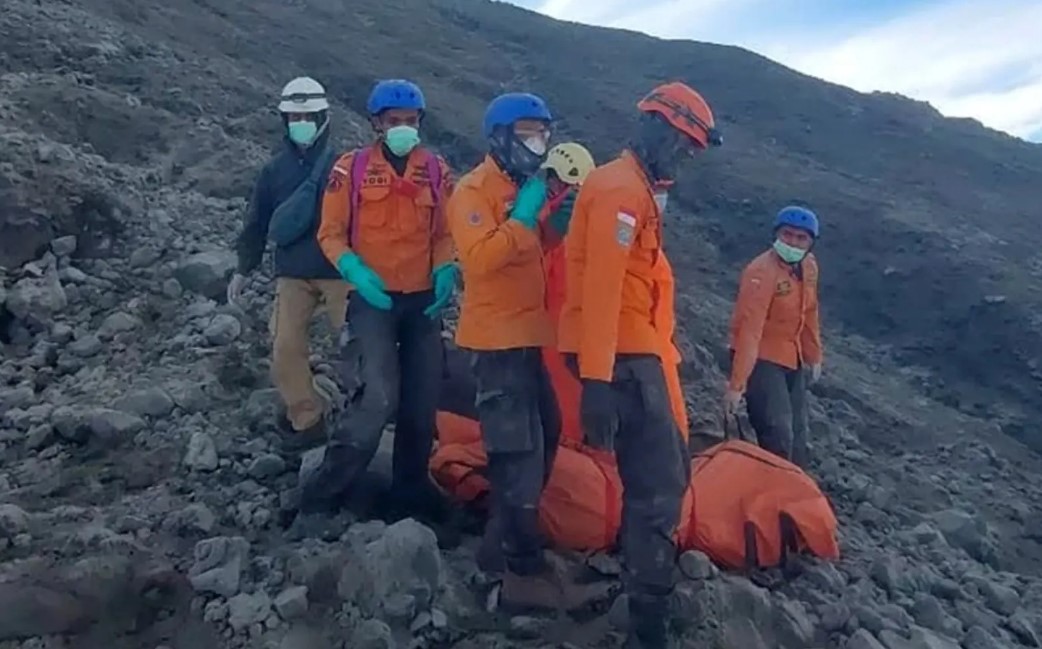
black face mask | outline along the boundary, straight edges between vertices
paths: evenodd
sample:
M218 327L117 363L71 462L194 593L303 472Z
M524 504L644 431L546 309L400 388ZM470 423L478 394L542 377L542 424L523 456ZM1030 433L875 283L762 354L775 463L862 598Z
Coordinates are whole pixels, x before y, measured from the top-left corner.
M645 114L641 118L638 136L632 147L652 177L652 181L674 180L683 162L690 158L690 146L685 136L656 114Z
M546 158L545 154L537 155L525 146L512 130L501 126L495 130L489 139L490 153L503 170L516 181L525 179L536 173Z

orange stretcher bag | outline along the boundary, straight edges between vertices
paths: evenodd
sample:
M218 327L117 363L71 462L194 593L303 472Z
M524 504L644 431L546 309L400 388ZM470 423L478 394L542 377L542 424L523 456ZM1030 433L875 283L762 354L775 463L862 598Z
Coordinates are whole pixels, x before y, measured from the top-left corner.
M788 555L804 552L826 559L838 559L837 521L830 503L812 478L795 465L753 444L738 440L730 440L719 444L696 456L692 462L692 476L683 504L678 543L683 549L696 549L706 553L716 564L733 569L767 568L782 564Z
M621 521L621 483L611 454L563 442L558 451L552 473L544 490L540 506L540 526L548 541L558 547L587 551L608 549L614 546ZM457 501L483 506L490 487L484 472L488 460L480 436L479 423L473 420L446 412L437 412L438 445L429 462L431 474L436 483Z
M440 410L436 415L436 425L438 441L437 447L429 461L429 468L433 480L458 501L470 503L482 503L489 490L489 484L484 474L487 463L487 457L482 443L479 424L475 420Z

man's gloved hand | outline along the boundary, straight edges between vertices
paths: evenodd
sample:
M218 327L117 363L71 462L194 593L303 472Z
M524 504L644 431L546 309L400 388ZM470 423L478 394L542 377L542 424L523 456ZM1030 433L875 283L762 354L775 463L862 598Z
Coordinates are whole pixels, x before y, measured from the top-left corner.
M432 275L435 299L433 303L424 310L424 314L431 319L437 318L448 304L452 296L457 283L459 272L458 265L452 261L441 265L434 269Z
M589 445L601 449L612 450L616 426L617 415L613 391L610 383L606 381L589 379L583 379L580 408L580 413L585 442Z
M337 267L342 277L349 283L353 285L360 296L373 307L382 310L390 310L392 306L392 299L385 291L386 287L379 275L369 268L357 254L349 252L341 255L337 262Z
M810 379L811 384L814 384L821 380L822 372L823 368L821 363L809 365Z
M242 293L247 280L246 276L236 271L231 278L227 287L226 294L227 303L231 305L238 305L242 297Z
M574 208L577 195L575 190L570 190L554 212L549 216L548 221L551 226L559 236L564 237L567 233Z
M518 191L509 217L518 221L528 229L535 230L539 214L547 199L547 185L542 173L531 176Z

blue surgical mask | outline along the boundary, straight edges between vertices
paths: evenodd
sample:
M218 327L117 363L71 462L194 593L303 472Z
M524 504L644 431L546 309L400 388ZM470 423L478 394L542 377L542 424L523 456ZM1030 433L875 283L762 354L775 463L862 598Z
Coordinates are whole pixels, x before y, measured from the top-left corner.
M318 129L316 124L309 120L290 122L288 125L288 134L291 141L301 146L308 146L312 144L317 134Z
M385 141L389 150L396 156L403 157L411 152L420 142L420 138L417 128L406 125L400 125L387 129L385 136Z
M793 264L798 263L803 260L807 253L807 251L789 245L780 240L775 240L773 247L775 251L781 259L788 263Z

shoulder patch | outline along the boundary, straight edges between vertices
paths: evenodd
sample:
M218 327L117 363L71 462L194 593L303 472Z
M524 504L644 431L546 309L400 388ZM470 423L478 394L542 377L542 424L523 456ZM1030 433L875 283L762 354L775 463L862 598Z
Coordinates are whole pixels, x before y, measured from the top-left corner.
M616 242L622 246L629 247L633 242L637 221L635 216L625 212L618 212L616 218Z
M329 176L326 188L326 192L333 193L340 191L343 187L344 182L349 174L338 166L334 166Z

